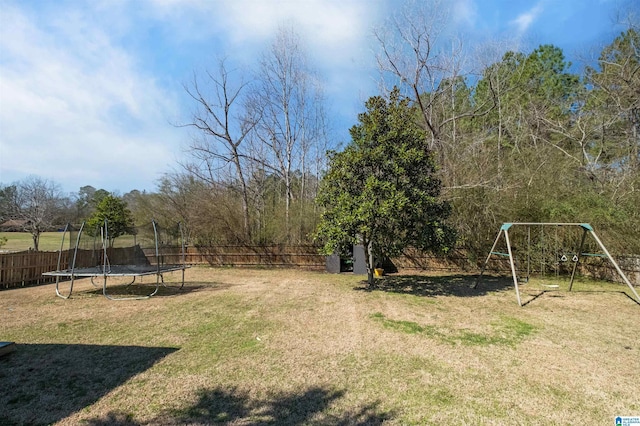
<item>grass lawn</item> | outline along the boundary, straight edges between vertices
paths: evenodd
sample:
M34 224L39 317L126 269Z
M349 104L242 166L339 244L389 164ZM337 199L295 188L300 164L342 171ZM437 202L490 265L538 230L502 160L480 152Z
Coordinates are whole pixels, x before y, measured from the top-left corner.
M0 237L4 237L7 238L7 243L0 247L0 250L5 251L25 251L33 247L32 234L25 232L0 232ZM44 251L59 251L63 232L45 232L40 235L39 246L39 250Z
M488 278L476 291L468 288L473 279L463 276L397 275L383 278L377 291L365 291L362 277L293 270L259 270L195 268L187 270L185 291L165 289L150 300L113 302L102 297L86 279L75 282L73 299L57 299L52 285L0 291L0 340L16 341L16 351L0 359L0 424L129 425L183 424L290 425L559 424L613 425L616 415L640 415L640 306L624 294L625 285L585 282L574 284L574 292L548 291L522 308L517 305L510 278ZM531 282L522 288L525 301L537 294ZM166 276L168 281L179 280L179 273Z

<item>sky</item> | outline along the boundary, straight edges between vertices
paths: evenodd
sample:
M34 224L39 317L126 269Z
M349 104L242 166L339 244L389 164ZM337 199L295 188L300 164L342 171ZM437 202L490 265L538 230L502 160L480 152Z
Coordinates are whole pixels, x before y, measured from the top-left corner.
M179 170L186 157L186 149L194 135L189 130L175 125L187 122L195 106L183 90L195 74L215 68L219 58L225 57L238 71L247 72L257 65L257 59L272 41L279 26L290 25L300 34L310 61L323 81L334 144L348 142L348 129L354 125L366 99L379 93L373 30L402 5L402 0L0 0L0 185L7 185L34 175L58 184L65 193L75 193L85 184L122 194L135 190L155 191L161 175ZM613 23L621 4L619 0L441 0L453 11L449 31L471 44L501 39L503 48L527 52L541 44L555 44L575 66L596 54L622 30ZM640 7L640 0L625 0L629 4Z

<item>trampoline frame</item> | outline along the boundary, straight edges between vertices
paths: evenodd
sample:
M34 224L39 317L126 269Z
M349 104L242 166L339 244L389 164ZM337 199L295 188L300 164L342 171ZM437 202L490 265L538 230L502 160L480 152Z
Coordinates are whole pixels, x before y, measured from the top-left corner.
M102 287L102 293L108 300L139 300L148 299L159 292L160 285L167 287L164 281L163 273L182 271L182 280L178 289L182 289L184 285L185 270L191 266L186 264L185 244L183 231L180 221L178 227L180 232L181 264L160 265L161 256L159 250L157 223L152 219L152 225L154 236L155 255L157 260L157 264L142 268L138 265L116 265L112 266L109 262L107 253L108 245L108 221L104 220L104 226L100 228L101 248L103 255L102 264L90 267L76 268L77 255L80 241L84 228L85 222L81 224L76 240L70 268L64 270L60 269L62 262L62 254L64 250L65 238L71 224L66 225L64 230L58 258L56 271L47 272L42 275L56 277L56 295L64 299L72 298L74 280L78 277L89 277L93 286L97 288ZM115 297L107 293L107 282L109 277L132 277L132 281L126 284L128 286L134 284L137 278L148 275L156 275L156 284L152 292L146 295L131 297ZM70 277L69 293L60 291L60 277ZM97 284L94 280L98 277L103 277L102 285Z

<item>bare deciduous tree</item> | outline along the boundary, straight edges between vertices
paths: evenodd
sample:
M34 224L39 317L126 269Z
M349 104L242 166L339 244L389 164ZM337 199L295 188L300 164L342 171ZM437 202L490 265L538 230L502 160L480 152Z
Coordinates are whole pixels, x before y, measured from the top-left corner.
M29 232L32 236L34 250L38 251L40 234L51 229L60 215L64 203L64 199L59 185L51 181L35 176L31 176L17 183L17 194L16 198L18 209L18 214L23 222L22 226L25 232Z
M438 104L447 98L451 99L453 84L442 84L465 78L466 71L463 62L465 56L462 41L449 33L444 41L443 33L450 22L448 4L438 0L408 3L386 22L385 26L374 30L374 35L379 44L380 52L377 57L377 63L383 77L383 85L387 87L398 86L403 92L418 108L429 138L429 147L438 151L439 157L442 162L443 137L442 132L451 122L455 137L455 122L463 118L485 114L494 107L493 98L487 98L485 102L463 110L450 109L450 114L446 115L439 114Z
M249 85L241 78L235 81L233 73L227 69L225 61L220 59L216 73L205 71L206 84L200 83L198 77L194 75L191 84L184 86L186 92L195 102L197 107L189 123L180 126L185 127L193 127L200 132L188 148L193 160L184 166L190 173L216 186L220 183L221 171L231 166L230 187L239 187L242 201L243 223L245 236L250 240L250 215L247 179L243 162L246 156L241 150L241 145L259 121L259 116L251 114L259 113L258 109L246 109L244 99Z
M257 142L267 148L266 156L255 158L269 173L275 173L283 180L285 189L285 220L286 234L289 236L291 204L294 199L294 174L302 173L301 195L304 190L304 185L308 167L308 156L312 149L324 135L324 116L322 91L318 80L311 69L299 36L292 27L280 27L270 48L260 61L259 74L259 84L253 94L250 107L258 110L262 119L256 127L255 137Z

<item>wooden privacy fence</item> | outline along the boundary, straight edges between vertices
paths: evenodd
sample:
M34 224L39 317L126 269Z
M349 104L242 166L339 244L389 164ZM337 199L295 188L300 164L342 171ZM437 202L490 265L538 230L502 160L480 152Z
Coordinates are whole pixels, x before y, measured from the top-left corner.
M206 247L187 247L185 258L187 264L197 265L251 267L289 267L322 270L326 267L325 256L318 254L318 247L311 245L301 245L235 246L227 245ZM55 277L44 277L41 273L56 270L59 252L40 252L29 251L24 252L0 254L0 289L55 282ZM448 272L473 272L477 270L462 250L453 253L447 257L438 257L413 250L407 250L404 255L391 259L398 269L415 269ZM590 261L581 265L581 274L600 279L617 280L614 268L607 262L596 262ZM155 259L155 250L151 249L142 250L147 260L154 265L158 260L162 264L182 264L182 256L180 248L164 248L160 254L160 259ZM640 256L621 256L616 259L632 284L640 285ZM90 251L79 250L76 263L79 268L97 265ZM108 254L112 264L117 264L119 258L127 258L131 256L123 251L129 249L116 249ZM502 264L498 261L489 269L495 272L510 273L508 265ZM71 256L70 251L63 251L61 269L66 269Z
M25 252L8 253L0 254L0 288L12 288L26 285L50 283L55 281L55 277L48 277L42 276L42 273L55 270L58 263L58 252L24 251ZM63 252L63 256L67 257L68 252Z
M314 246L296 246L272 245L270 246L226 246L204 247L188 247L185 254L186 263L192 265L255 267L263 266L270 267L294 267L312 269L325 269L325 257L318 253L318 248ZM55 277L44 277L41 273L56 270L59 252L40 252L28 251L23 252L0 254L0 288L11 288L29 285L45 284L55 282ZM156 258L155 249L140 249L135 247L109 249L108 256L111 264L128 263L131 258L138 254L132 252L141 252L150 264L179 264L183 263L181 249L177 247L163 248L159 254L160 259ZM91 251L79 250L77 254L76 267L91 267L100 263L100 259L95 258ZM71 250L62 252L60 269L67 269L73 255Z
M308 245L276 245L254 246L229 246L193 247L188 247L186 253L186 264L207 264L213 266L229 266L252 267L262 266L273 267L294 267L314 269L325 269L325 256L319 254L318 246Z

